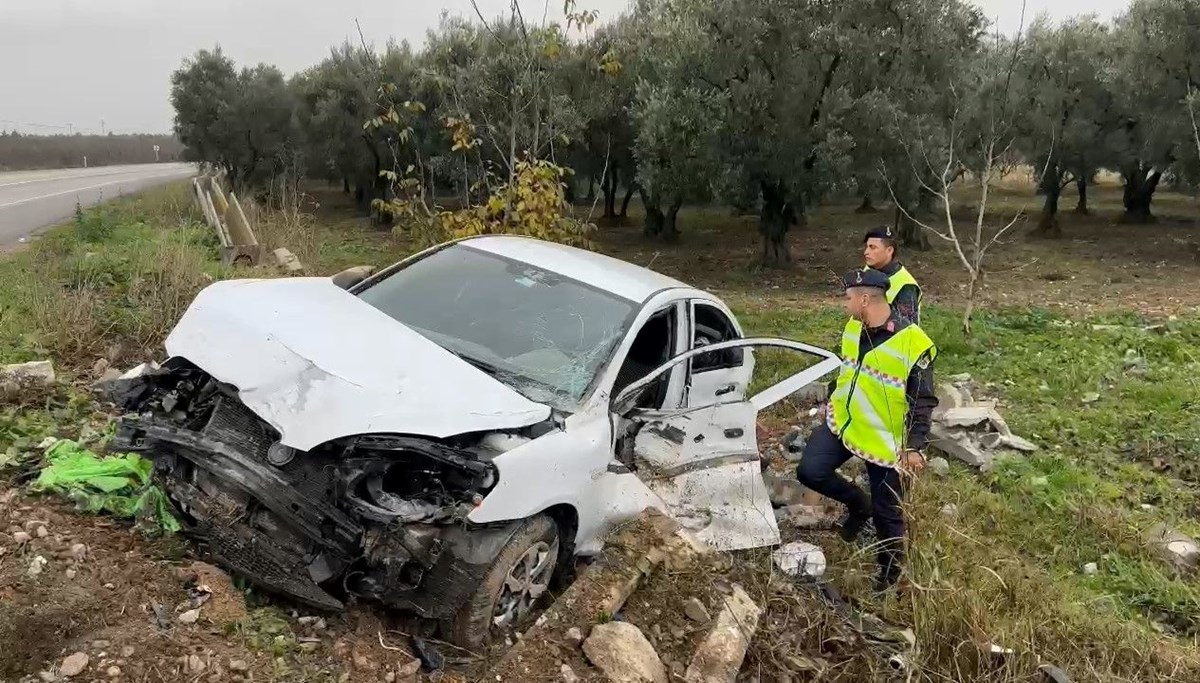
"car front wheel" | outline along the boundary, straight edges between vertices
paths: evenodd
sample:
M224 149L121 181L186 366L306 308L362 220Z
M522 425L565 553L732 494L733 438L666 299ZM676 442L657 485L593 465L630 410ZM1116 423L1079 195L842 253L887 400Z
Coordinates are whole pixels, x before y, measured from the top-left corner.
M527 519L504 547L486 573L480 586L466 602L449 626L448 639L464 648L475 649L487 645L493 635L509 632L526 622L538 602L548 591L558 563L560 544L557 525L547 515L538 515Z

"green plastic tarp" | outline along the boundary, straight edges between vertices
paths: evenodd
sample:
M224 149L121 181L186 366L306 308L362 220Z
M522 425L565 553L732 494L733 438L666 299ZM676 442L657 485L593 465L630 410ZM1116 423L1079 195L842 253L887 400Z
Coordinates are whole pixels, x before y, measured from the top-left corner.
M180 531L180 526L171 511L171 507L162 491L151 483L153 463L135 454L114 455L102 458L74 441L64 440L55 443L46 450L47 464L33 485L34 490L58 492L73 500L79 510L95 513L105 512L120 517L152 521L167 532Z

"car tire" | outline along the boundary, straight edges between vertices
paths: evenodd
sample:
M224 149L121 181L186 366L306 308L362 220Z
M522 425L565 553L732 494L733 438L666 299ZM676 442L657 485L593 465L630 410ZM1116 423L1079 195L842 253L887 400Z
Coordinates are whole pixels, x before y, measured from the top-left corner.
M549 592L550 584L558 569L561 544L557 525L548 515L540 514L526 520L505 545L485 574L480 586L467 600L452 620L444 626L446 640L469 650L479 650L489 643L493 635L512 630L526 622L535 604ZM533 577L526 576L531 568Z

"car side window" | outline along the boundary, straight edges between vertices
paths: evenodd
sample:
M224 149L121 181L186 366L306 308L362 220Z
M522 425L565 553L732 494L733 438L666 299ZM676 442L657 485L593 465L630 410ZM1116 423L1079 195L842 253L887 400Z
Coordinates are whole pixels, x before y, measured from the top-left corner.
M711 305L696 302L693 308L693 349L721 342L735 340L741 338L731 320L719 309ZM699 355L692 360L692 372L696 373L742 366L744 359L744 350L739 348Z

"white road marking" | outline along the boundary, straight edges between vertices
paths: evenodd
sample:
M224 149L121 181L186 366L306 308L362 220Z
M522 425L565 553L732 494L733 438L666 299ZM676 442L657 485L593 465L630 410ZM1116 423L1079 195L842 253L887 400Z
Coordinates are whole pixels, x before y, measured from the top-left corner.
M124 182L134 182L176 175L180 175L178 171L146 176L138 176L121 180L112 181L80 188L76 188L23 199L4 204L0 204L0 209L11 207L26 203L63 195L77 193L123 183Z

